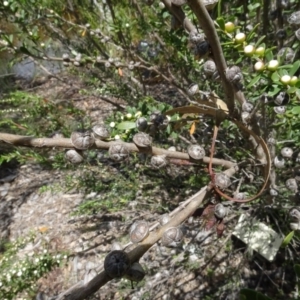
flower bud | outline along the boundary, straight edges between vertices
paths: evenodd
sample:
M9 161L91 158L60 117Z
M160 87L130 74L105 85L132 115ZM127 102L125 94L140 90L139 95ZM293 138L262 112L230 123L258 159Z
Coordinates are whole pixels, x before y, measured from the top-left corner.
M239 44L241 44L245 41L246 37L247 36L243 33L240 33L236 34L235 38L235 42Z
M283 75L280 79L280 80L283 84L288 85L289 84L291 80L291 76L287 75Z
M160 9L164 9L165 8L165 4L163 2L159 2L159 7Z
M263 71L265 67L264 63L260 61L259 61L255 63L254 68L255 70L259 72L259 71Z
M262 57L263 55L264 57L265 49L265 48L261 46L257 48L256 47L255 54L256 54Z
M225 31L229 33L233 32L235 30L235 26L233 22L229 22L225 23Z
M277 70L278 66L279 66L279 62L276 60L273 60L269 61L269 62L267 66L268 70L274 71Z
M296 85L298 81L298 77L296 76L292 76L290 81L289 84L289 85L293 85L292 86Z
M246 55L251 56L255 53L255 47L252 45L248 45L244 47L244 52Z

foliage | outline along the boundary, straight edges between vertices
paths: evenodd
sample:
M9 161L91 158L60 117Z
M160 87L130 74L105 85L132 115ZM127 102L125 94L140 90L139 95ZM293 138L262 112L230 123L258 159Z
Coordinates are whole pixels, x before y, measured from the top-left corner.
M28 58L36 65L52 61L67 73L82 79L85 84L80 90L80 95L122 99L128 103L106 118L105 123L111 130L109 141L120 140L131 143L134 134L138 132L136 122L140 117L145 117L150 124L151 114L157 111L164 114L175 106L203 105L214 91L221 99L225 99L225 93L216 72L212 76L205 74L205 63L213 57L210 47L205 55L194 53L185 28L175 22L171 12L163 3L155 1L152 5L147 5L146 1L132 1L130 6L127 1L72 1L42 0L20 1L11 0L0 3L3 30L0 43L1 54L13 66ZM291 147L294 153L291 158L286 158L285 169L273 168L274 176L263 196L250 207L254 215L286 236L281 247L289 250L299 246L299 237L287 225L288 212L291 207L298 204L299 190L292 190L286 187L286 180L292 177L299 166L300 128L298 117L300 113L299 41L295 36L295 27L286 21L287 17L300 6L294 1L290 1L288 7L280 6L279 1L250 1L220 2L211 13L227 66L239 66L243 80L234 89L240 89L248 103L254 107L256 114L256 124L269 147L273 144L272 161L277 157L282 159L281 151L283 147ZM151 187L167 187L171 197L184 194L185 190L196 191L210 180L208 174L192 168L186 171L182 168L178 173L170 175L170 170L157 172L149 167L149 160L132 154L129 160L111 168L107 167L107 156L102 157L95 149L85 151L85 163L83 167L71 166L65 162L63 153L55 150L26 150L19 148L0 153L0 164L15 159L22 163L33 160L49 165L53 168L78 170L79 175L66 179L66 186L88 194L94 192L98 196L89 198L79 206L75 214L94 214L104 210L111 212L120 211L136 199L142 177L148 176L152 183ZM81 110L75 108L74 101L63 101L37 96L29 90L17 90L12 82L13 88L8 87L0 102L0 130L8 133L40 137L50 137L59 132L68 138L74 129L90 129L95 122ZM263 180L260 169L260 163L250 150L249 144L237 126L233 124L229 116L220 126L214 157L239 163L241 170L234 175L233 182L225 192L231 194L236 191L254 195ZM171 116L167 127L152 134L156 145L166 149L175 145L177 149L186 151L186 141L203 145L208 154L210 150L214 119L198 114L177 114ZM20 280L26 275L28 279L24 284L26 288L54 264L54 258L45 254L39 260L46 264L47 269L42 269L42 265L35 266L29 259L21 263L26 270L19 276L18 270L10 276L15 294L23 288ZM28 79L34 85L42 76L57 77L56 68L45 73L36 67ZM268 299L259 292L245 289L240 292L246 298ZM160 203L157 207L153 204L148 210L160 213L172 209L172 204ZM195 26L199 29L194 12L188 4L181 8ZM246 124L250 113L237 112L238 118ZM201 92L190 94L191 84L197 84ZM177 92L163 97L163 93L168 91L170 85ZM117 168L119 173L112 178L104 176ZM276 7L275 11L265 10L266 5ZM270 193L272 189L280 194L274 198ZM261 208L259 202L269 206L269 210ZM4 255L15 255L8 248ZM221 166L215 166L214 172L223 170ZM12 297L13 293L10 289L5 298ZM149 196L146 188L142 195ZM161 86L161 90L155 90L155 86ZM143 161L143 166L135 166Z
M54 266L61 266L64 262L64 260L67 256L63 253L48 252L46 243L41 247L39 251L36 251L30 255L27 254L22 257L19 257L19 251L31 245L35 239L35 235L29 235L31 236L21 238L12 243L6 243L4 247L5 249L4 253L0 257L0 295L1 299L15 299L16 296L22 292L26 292L28 296L35 293L37 288L36 281L51 270Z

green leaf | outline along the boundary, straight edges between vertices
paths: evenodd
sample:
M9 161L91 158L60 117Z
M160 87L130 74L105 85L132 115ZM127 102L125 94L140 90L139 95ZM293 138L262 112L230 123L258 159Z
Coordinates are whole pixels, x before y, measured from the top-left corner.
M297 60L293 65L293 66L289 71L289 75L292 76L297 72L300 66L300 60Z
M135 122L125 121L120 123L116 126L118 128L116 129L125 130L136 128L136 126Z
M247 36L246 39L247 42L250 42L254 36L255 34L256 29L261 25L259 23L254 26L254 27Z
M169 135L171 132L171 127L169 123L166 130Z
M220 1L222 0L218 1L218 5L217 9L218 15L216 16L220 17L221 16L222 6L221 7L222 1Z
M280 90L281 92L281 88L277 86L275 86L273 91L269 91L268 94L268 96L272 97L278 93Z
M265 38L267 36L263 36L258 39L258 40L255 44L255 48L262 47L264 47L266 50L266 44L264 43L261 44L261 43Z
M262 294L261 293L254 290L248 289L242 289L240 292L240 296L243 296L243 299L250 300L272 300L272 299Z
M282 65L277 68L279 69L289 69L293 67L293 65L291 64L287 64L289 65Z
M300 276L300 265L299 264L295 264L294 267L295 272L299 280Z
M18 49L21 51L21 52L30 56L32 56L32 55L28 49L26 47L22 46Z
M295 87L290 87L287 91L288 94L292 94L296 92L297 90L297 88Z
M293 109L291 111L293 114L298 115L300 114L300 106L297 106L293 107Z
M272 299L258 292L257 293L256 299L259 300L272 300Z
M235 63L237 65L244 60L244 57L242 56L240 56Z
M168 11L164 11L166 12L163 12L162 17L165 19L169 17L170 15Z
M224 17L218 17L216 21L222 30L225 30L225 22L223 18Z
M241 289L240 292L240 296L241 296L245 297L243 298L247 300L254 299L252 300L256 299L256 296L257 292L253 290L247 289Z
M267 49L265 52L265 56L267 61L269 61L273 59L273 53L271 49Z
M271 76L272 81L274 81L275 82L280 80L280 75L276 72L274 72Z
M249 4L248 7L249 11L255 10L256 9L262 5L258 2L254 4Z
M259 76L254 77L250 82L247 87L248 88L252 87L254 85L260 80L261 76L262 75L257 75Z
M294 231L291 231L284 239L282 243L281 247L284 248L289 244L292 239L294 235Z

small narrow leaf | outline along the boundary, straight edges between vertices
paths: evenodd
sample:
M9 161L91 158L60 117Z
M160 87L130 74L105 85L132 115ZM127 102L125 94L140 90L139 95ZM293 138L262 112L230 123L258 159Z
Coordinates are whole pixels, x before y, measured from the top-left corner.
M240 56L235 63L237 65L243 61L245 59L241 56Z
M261 293L254 290L248 289L242 289L240 292L240 296L243 296L244 299L249 300L272 300L272 299L262 294Z
M240 296L242 296L245 298L243 299L250 300L255 300L256 298L257 292L255 290L247 289L242 289L240 292Z
M295 264L294 267L295 272L298 278L299 281L300 275L300 265L299 264Z
M222 0L218 1L218 5L217 9L218 13L218 17L222 16L221 15L222 9L221 3L222 5L222 1L220 1Z
M271 76L272 81L276 81L275 82L280 80L280 75L276 72L274 72Z
M295 106L294 108L293 106L292 113L296 115L300 115L300 106Z
M259 300L272 300L272 299L264 295L259 292L257 292L257 294L256 299Z
M293 66L289 71L289 75L292 76L297 72L300 66L300 60L297 60L293 65Z
M218 17L216 21L222 30L225 30L225 22L223 18L224 17Z
M292 94L296 92L297 90L297 88L295 87L290 87L287 91L288 94Z
M294 231L291 231L284 239L282 243L281 247L284 248L289 244L292 239L294 235Z
M288 75L288 73L286 69L278 69L278 73L280 77L285 76L283 75Z
M256 3L254 4L249 4L248 7L249 11L255 10L256 9L262 5L260 3Z
M267 49L269 50L266 50L265 55L267 61L269 61L273 59L273 54L271 49Z
M260 26L260 23L257 23L255 26L250 32L247 36L246 41L249 42L251 41L255 34L256 29Z
M250 82L247 87L248 88L252 87L253 86L260 80L261 76L262 75L257 75L259 76L254 77Z
M119 123L117 126L118 129L122 130L126 130L136 128L136 126L135 122L124 121L124 122Z
M266 37L267 36L263 36L259 38L255 45L256 49L257 48L260 46L265 48L265 44L261 44L262 42Z
M280 69L289 69L293 67L293 65L291 64L287 64L289 65L281 65L277 68Z
M268 92L268 96L272 97L278 93L280 90L281 92L281 88L280 88L277 86L275 86L273 91Z
M21 52L30 56L32 56L32 55L26 47L22 46L18 49L21 51Z
M163 12L162 17L165 19L169 17L170 15L168 11L164 11L166 12Z
M169 135L171 132L171 127L169 123L166 130Z

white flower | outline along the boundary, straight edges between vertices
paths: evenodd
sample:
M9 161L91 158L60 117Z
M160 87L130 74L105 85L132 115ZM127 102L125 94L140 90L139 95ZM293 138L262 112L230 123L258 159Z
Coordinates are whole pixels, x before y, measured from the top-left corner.
M131 119L132 118L132 114L131 113L127 113L126 116L127 119Z
M37 264L39 262L39 258L36 258L35 261Z
M38 271L36 270L35 269L33 273L36 275L37 275Z
M2 286L2 282L0 282L0 288Z
M115 135L115 140L119 140L120 138L120 136L119 135Z
M67 257L67 255L64 255L64 259L68 258Z
M47 253L47 249L44 249L43 253Z
M3 4L4 6L8 6L9 4L9 2L8 1L4 1Z
M130 25L127 23L124 25L128 28Z
M17 277L18 275L19 277L22 275L22 271L20 271L17 273Z
M111 122L109 126L113 128L114 126L115 128L115 122Z

